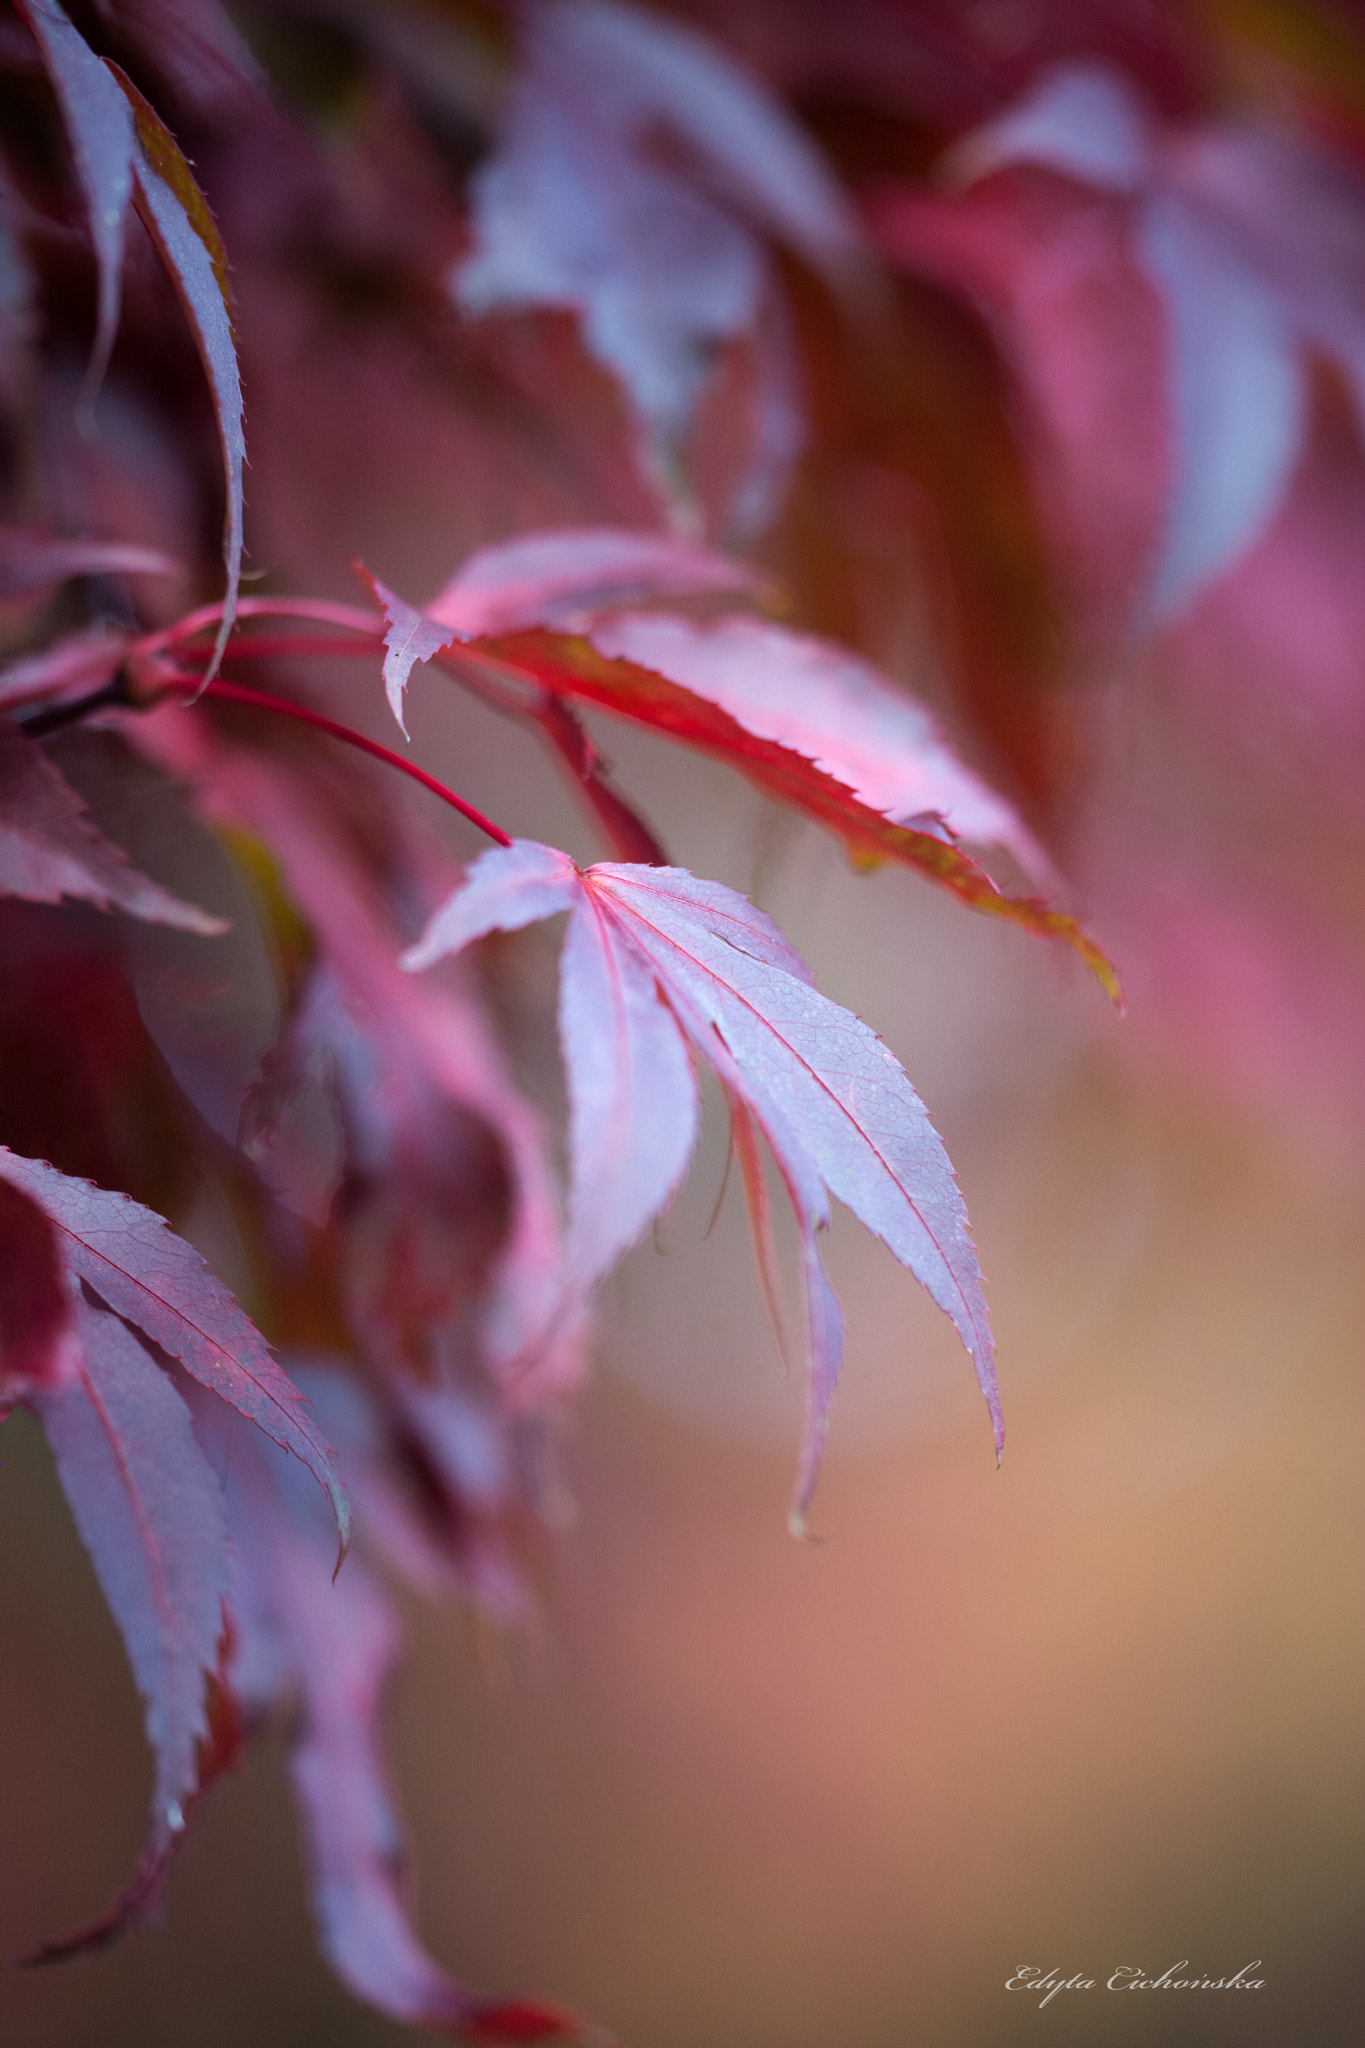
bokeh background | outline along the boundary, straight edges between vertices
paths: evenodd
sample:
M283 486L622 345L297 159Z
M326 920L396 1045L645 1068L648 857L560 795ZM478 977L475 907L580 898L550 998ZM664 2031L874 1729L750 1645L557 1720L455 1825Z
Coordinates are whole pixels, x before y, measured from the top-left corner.
M1360 1000L1365 861L1365 635L1358 622L1365 460L1333 374L1318 365L1306 441L1286 499L1252 550L1155 643L1065 635L1044 520L1030 522L1028 393L979 303L920 274L897 283L898 366L865 382L809 280L792 274L817 417L787 513L758 550L786 581L795 622L844 636L940 707L965 748L1027 801L1130 985L1122 1020L1070 964L901 874L854 875L831 840L778 812L727 771L601 721L597 737L679 861L754 893L809 957L821 987L877 1026L918 1085L959 1169L996 1316L1009 1439L1002 1468L953 1333L890 1257L841 1219L830 1255L851 1338L810 1545L784 1530L802 1395L767 1326L715 1100L687 1190L604 1291L597 1373L568 1430L565 1522L544 1551L538 1624L519 1637L409 1600L410 1648L389 1721L429 1946L470 1982L548 1995L598 2017L627 2048L961 2048L971 2044L1342 2044L1357 2040L1365 1991L1360 1356L1365 1314L1365 1003ZM440 125L355 25L384 11L334 8L321 29L277 8L258 40L302 139L263 158L207 100L186 116L235 261L250 421L252 556L278 587L347 597L350 553L416 599L474 545L536 524L654 521L618 397L559 315L470 330L426 286L463 232L452 184L478 95ZM1346 121L1365 70L1351 9L865 6L837 67L823 9L694 9L784 90L845 171L928 191L932 155L1056 54L1106 47L1170 112L1328 96ZM17 1413L0 1433L0 1946L13 1955L99 1911L136 1859L150 1777L129 1675L34 1424ZM341 1993L314 1954L279 1746L215 1794L173 1880L166 1929L66 1969L0 1976L4 2048L359 2048L403 2037ZM126 341L91 445L48 427L87 503L128 539L182 537L213 476L186 475ZM413 693L419 755L515 830L593 853L573 801L530 747L432 681ZM533 932L488 949L484 980L528 1088L555 1113L552 939ZM1256 1962L1259 1993L1107 1993L1114 1970L1219 1976ZM348 669L327 681L328 708L384 735L376 680ZM1021 1964L1099 1980L1048 2004L1004 1986ZM467 38L472 9L400 10ZM136 843L137 789L114 824Z

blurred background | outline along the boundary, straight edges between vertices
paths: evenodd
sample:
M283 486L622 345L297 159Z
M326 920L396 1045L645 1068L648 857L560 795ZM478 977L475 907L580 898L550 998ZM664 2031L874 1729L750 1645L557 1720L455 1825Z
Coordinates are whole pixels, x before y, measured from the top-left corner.
M962 751L1020 803L1129 988L1121 1020L1073 963L899 872L855 875L836 843L714 764L601 718L593 732L677 861L753 894L809 958L821 988L874 1025L907 1067L950 1151L971 1214L997 1330L1009 1442L997 1472L985 1413L951 1329L881 1247L839 1217L829 1258L851 1332L810 1545L785 1534L802 1395L768 1328L716 1099L684 1194L604 1289L594 1380L566 1426L564 1522L540 1556L537 1621L519 1634L403 1596L410 1645L388 1720L428 1946L470 1983L549 1996L595 2016L628 2048L955 2048L978 2044L1354 2042L1365 1988L1360 1348L1365 1302L1365 476L1355 385L1365 358L1365 44L1354 8L1284 2L942 5L748 0L666 11L716 36L822 148L877 248L880 304L854 318L790 248L775 253L807 423L775 510L746 536L723 530L757 343L735 337L691 421L692 516L776 574L792 625L840 637L932 705ZM351 554L417 601L476 545L539 525L662 523L657 475L625 397L562 307L461 316L442 280L471 247L468 179L495 145L515 64L515 23L500 7L336 4L232 9L87 8L91 38L151 19L142 72L196 160L233 258L248 409L250 551L269 588L349 598ZM0 1946L12 1955L98 1912L136 1860L150 1774L124 1658L31 1418L0 1430ZM84 1964L0 1977L0 2042L22 2048L396 2044L403 2031L349 2001L315 1956L278 1737L212 1797L172 1882L167 1926ZM183 591L134 594L169 613L215 587L216 462L191 350L148 359L142 318L165 288L137 269L95 441L70 426L89 279L57 243L46 249L44 459L86 528L199 556ZM1180 202L1235 249L1297 393L1238 510L1216 517L1218 465L1160 379L1190 295L1133 263L1141 209ZM508 826L594 857L588 824L531 744L420 672L410 700L415 753ZM1075 62L1118 80L1156 140L1126 186L1025 156L952 180L946 156ZM485 949L483 986L527 1090L555 1116L554 935L532 931ZM1221 1977L1253 1963L1262 1992L1108 1993L1120 1967ZM325 679L327 709L388 738L376 678L352 665ZM1173 557L1171 506L1197 503L1217 546L1187 552L1178 603L1153 596ZM106 792L103 820L150 865L145 791ZM1254 210L1269 147L1294 153L1287 219ZM26 164L42 161L31 78L3 86ZM1005 1984L1023 1965L1098 1981L1048 2003ZM1215 321L1201 361L1232 380L1250 344ZM1252 377L1229 437L1243 447L1269 401ZM317 671L278 665L273 687L324 690ZM1282 309L1326 306L1310 337Z

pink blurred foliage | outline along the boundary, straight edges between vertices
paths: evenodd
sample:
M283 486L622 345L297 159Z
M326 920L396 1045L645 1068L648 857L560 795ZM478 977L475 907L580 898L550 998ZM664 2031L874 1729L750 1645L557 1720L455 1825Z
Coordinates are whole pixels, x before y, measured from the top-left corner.
M875 231L888 256L971 298L995 331L1018 394L1018 425L1041 520L1064 580L1070 618L1090 653L1122 633L1155 542L1171 472L1170 425L1163 407L1160 309L1153 289L1134 266L1129 232L1131 205L1123 196L1088 191L1051 173L1026 167L1002 173L965 193L885 190L871 199Z
M1277 131L1268 120L1166 124L1120 74L1080 66L1050 74L950 154L957 189L872 189L868 202L877 237L892 258L969 299L991 327L1012 384L1032 492L1067 602L1070 709L1086 783L1076 789L1070 860L1088 901L1136 979L1135 1024L1172 1058L1235 1096L1268 1094L1291 1120L1305 1114L1321 1134L1342 1114L1358 1128L1361 720L1358 550L1365 492L1357 392L1364 329L1358 267L1365 186L1316 136ZM1223 262L1231 267L1223 306L1199 301ZM1154 256L1157 215L1185 240Z

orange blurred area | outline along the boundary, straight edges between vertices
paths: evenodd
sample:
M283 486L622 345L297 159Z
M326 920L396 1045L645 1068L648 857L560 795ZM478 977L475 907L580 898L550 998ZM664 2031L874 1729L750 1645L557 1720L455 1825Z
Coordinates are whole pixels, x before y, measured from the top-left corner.
M810 1545L783 1528L801 1399L767 1329L736 1186L707 1234L724 1170L724 1118L714 1103L686 1192L607 1290L598 1383L574 1425L569 1465L578 1514L551 1549L534 1640L497 1642L458 1617L411 1607L412 1648L391 1721L431 1946L471 1981L570 2001L632 2048L927 2048L983 2043L1340 2044L1356 2038L1362 1973L1360 1401L1365 1184L1254 1106L1239 1113L1164 1076L1092 991L1033 942L974 920L907 877L854 878L815 833L792 827L760 877L762 898L810 954L823 986L878 1023L921 1087L959 1168L997 1316L1009 1438L999 1473L970 1370L945 1321L869 1239L836 1225L831 1268L849 1311L851 1345ZM32 1423L17 1415L0 1435L3 1546L0 1925L12 1954L98 1911L137 1854L146 1770L130 1680ZM212 1800L172 1887L168 1928L84 1965L0 1978L5 2048L397 2042L401 2030L347 2002L313 1954L278 1748ZM761 800L703 769L713 873L762 841ZM1108 1992L1120 1968L1219 1977L1251 1963L1261 1992ZM1024 1965L1096 1981L1048 2002L1005 1984ZM533 950L506 972L535 992L541 967Z

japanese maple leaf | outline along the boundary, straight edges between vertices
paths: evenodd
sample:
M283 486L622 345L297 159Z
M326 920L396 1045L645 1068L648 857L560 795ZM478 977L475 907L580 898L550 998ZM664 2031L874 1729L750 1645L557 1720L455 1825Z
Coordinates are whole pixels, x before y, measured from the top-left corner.
M137 1202L0 1148L0 1404L23 1399L37 1412L53 1449L63 1488L128 1651L156 1760L151 1834L134 1883L103 1919L29 1958L42 1962L102 1945L153 1911L191 1803L203 1784L209 1676L216 1666L229 1573L227 1528L219 1483L198 1446L171 1362L291 1453L323 1484L345 1544L350 1516L331 1454L288 1376L269 1354L258 1332L193 1249Z
M843 1316L824 1271L816 1236L830 1221L830 1196L843 1200L917 1277L952 1319L971 1357L1001 1445L1003 1432L988 1318L965 1212L945 1151L905 1073L870 1027L817 992L804 962L767 917L734 891L675 869L604 863L580 871L563 852L520 840L481 857L402 963L421 969L493 930L512 930L567 909L570 919L561 966L559 1029L569 1093L571 1178L568 1260L571 1284L585 1294L658 1214L685 1174L697 1127L697 1094L688 1047L706 1060L768 1141L799 1221L810 1356L807 1418L792 1506L792 1527L801 1532L816 1483L843 1346Z
M215 672L231 631L239 587L243 542L243 411L226 256L209 208L178 145L157 114L120 69L94 53L56 0L20 0L21 10L34 35L58 99L86 204L97 262L99 319L87 382L87 400L92 399L107 367L118 323L125 227L129 205L134 204L169 274L188 319L212 395L223 456L226 501L223 544L228 593L207 673Z
M52 1224L68 1284L85 1283L108 1309L137 1327L149 1340L180 1362L189 1373L302 1461L327 1492L344 1543L349 1531L349 1512L330 1452L287 1374L275 1361L255 1327L194 1248L173 1233L158 1215L125 1195L67 1175L43 1161L24 1158L0 1146L0 1178L29 1198Z
M655 611L621 611L620 599L724 592L754 578L723 556L656 536L602 531L531 535L477 552L420 612L356 564L385 615L384 687L401 727L406 682L415 663L453 649L455 664L534 687L542 700L604 708L729 762L768 793L840 834L854 859L869 866L891 859L911 866L973 908L1070 945L1116 1002L1122 998L1114 966L1074 917L1036 898L1010 896L955 843L955 834L1008 847L1028 870L1051 879L1051 866L1014 808L957 759L924 707L847 650L757 618L733 616L702 622ZM638 841L628 849L608 805L594 804L617 849L654 858Z
M221 1487L195 1437L189 1412L171 1377L127 1324L83 1288L77 1296L78 1361L69 1384L29 1395L48 1437L64 1492L123 1640L146 1713L147 1733L156 1761L151 1832L135 1882L100 1923L44 1948L30 1961L46 1961L101 1945L154 1909L190 1804L200 1785L201 1747L208 1735L207 1687L217 1659L230 1573L227 1520Z

